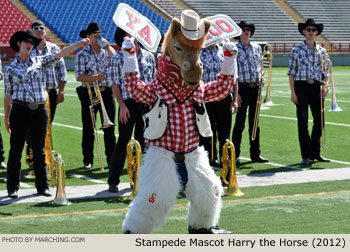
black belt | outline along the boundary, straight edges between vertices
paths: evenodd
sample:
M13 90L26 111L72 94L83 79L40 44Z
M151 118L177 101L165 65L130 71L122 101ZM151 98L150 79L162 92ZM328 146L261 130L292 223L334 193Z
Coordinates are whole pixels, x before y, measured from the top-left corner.
M247 86L251 88L254 88L259 85L258 84L257 82L239 82L239 85L242 86Z
M310 85L316 84L321 85L321 82L317 80L313 79L309 79L305 80L299 80L299 82L303 82Z
M183 162L185 159L185 155L182 153L175 153L174 158L175 160L179 162Z
M24 106L32 110L37 110L35 109L43 108L45 107L45 103L41 103L27 102L22 101L18 100L13 100L12 104L20 106Z

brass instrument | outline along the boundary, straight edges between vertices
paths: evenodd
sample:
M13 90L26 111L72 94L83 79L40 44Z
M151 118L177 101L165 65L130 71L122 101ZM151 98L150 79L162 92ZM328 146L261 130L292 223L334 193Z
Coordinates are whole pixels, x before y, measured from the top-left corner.
M96 125L96 121L94 109L94 106L98 106L100 103L103 121L102 126L102 128L107 128L114 125L114 123L110 121L104 105L99 85L94 82L93 84L88 84L87 87L91 105L89 107L94 131L94 135L95 139L99 162L100 169L104 171L104 168L100 146L98 138L98 134Z
M128 142L127 149L127 159L128 165L127 169L130 182L132 189L131 195L126 198L130 199L135 197L137 189L138 171L141 166L142 151L141 146L137 140L133 139L132 139Z
M51 114L50 101L48 93L46 91L46 101L45 105L47 109L48 113L48 119L47 132L45 138L45 160L47 167L48 180L51 176L51 171L50 173L51 167L51 161L53 149L52 135L51 124L52 124L51 119Z
M332 107L328 110L329 112L338 111L342 111L342 110L338 105L336 99L334 83L333 69L332 65L332 61L330 60L330 56L326 53L321 56L322 72L323 73L329 71L329 75L331 80L332 86ZM328 71L326 68L328 64Z
M326 85L329 85L323 80L320 86L320 102L321 122L321 146L324 148L326 145L326 141L325 122L325 107L324 100L326 100L322 97L323 91ZM330 67L331 63L329 56L326 52L325 54L321 55L321 64L322 78L324 79L326 72L330 71Z
M272 62L273 57L272 52L272 48L270 44L266 44L264 47L263 51L261 69L261 83L260 83L258 92L256 109L254 119L253 128L252 133L251 140L255 141L258 126L260 109L262 103L261 98L262 88L263 88L262 84L264 83L266 77L267 78L268 80L269 86L271 82ZM265 73L264 67L268 67L268 72L267 77Z
M245 194L239 189L239 188L237 184L236 173L236 166L235 149L233 143L227 139L226 142L223 147L222 152L221 163L222 161L222 167L220 171L220 174L223 182L228 186L226 190L225 191L225 195L234 196L241 196ZM228 182L226 178L229 173L229 180Z
M270 44L266 44L264 47L264 49L266 56L270 57L269 60L269 67L268 78L268 82L266 94L265 98L263 102L264 105L269 105L267 106L274 105L271 99L270 93L271 87L271 78L272 64L273 58L272 51L272 47ZM271 64L271 68L270 66Z
M61 206L70 204L66 196L65 189L65 164L60 154L56 154L53 160L52 169L52 173L51 182L52 186L57 187L55 199L51 202L53 205L57 205Z

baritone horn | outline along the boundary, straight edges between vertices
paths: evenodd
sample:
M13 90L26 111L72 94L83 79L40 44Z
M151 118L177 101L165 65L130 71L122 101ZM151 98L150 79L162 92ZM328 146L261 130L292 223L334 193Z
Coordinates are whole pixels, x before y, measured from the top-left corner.
M53 162L51 172L52 172L51 179L51 183L53 187L57 187L55 199L52 202L53 205L63 206L65 205L69 205L70 203L67 198L66 196L65 189L65 180L66 182L65 175L65 164L60 154L56 154L53 160Z
M94 106L98 106L100 103L102 116L103 119L102 128L107 128L111 126L114 126L114 123L110 121L110 120L106 111L102 97L100 88L98 84L94 82L92 83L94 84L88 84L87 87L91 105L90 106L90 113L92 121L92 123L96 145L98 155L99 165L101 170L104 170L104 168L100 146L98 138L98 134L96 124L95 114L94 110Z
M272 48L270 44L266 44L264 47L262 56L261 69L261 82L259 85L256 108L255 113L253 126L251 140L255 140L258 128L259 119L259 115L262 102L262 100L261 96L263 86L262 85L265 81L265 79L268 79L269 86L271 82L272 62L273 57L272 52ZM267 74L265 74L265 67L268 67L268 71Z
M132 185L132 190L131 194L127 198L127 199L131 199L135 197L137 189L138 173L139 169L141 166L142 153L142 149L141 146L137 140L133 139L132 139L128 142L127 149L127 162L128 164L127 169L130 182L131 187Z
M220 175L222 179L223 183L227 185L227 189L225 191L225 195L234 196L241 196L245 194L239 189L237 182L236 173L236 166L235 149L233 143L227 139L226 142L223 147L222 152L222 156L221 160L222 164L222 167L220 171ZM227 181L227 176L229 177L229 181Z

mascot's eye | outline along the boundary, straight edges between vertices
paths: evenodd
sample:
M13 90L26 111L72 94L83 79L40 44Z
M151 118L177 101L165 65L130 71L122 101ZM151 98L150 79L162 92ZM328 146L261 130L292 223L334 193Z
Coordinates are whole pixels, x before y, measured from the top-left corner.
M179 47L174 45L174 47L176 51L176 52L181 53L183 51L182 48Z

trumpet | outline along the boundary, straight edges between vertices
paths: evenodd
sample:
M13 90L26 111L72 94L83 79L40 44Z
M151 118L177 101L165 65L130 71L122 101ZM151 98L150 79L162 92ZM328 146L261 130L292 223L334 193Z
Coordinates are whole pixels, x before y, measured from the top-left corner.
M221 157L222 167L220 173L222 180L228 187L225 191L225 195L234 196L240 196L245 194L239 189L239 188L237 184L236 173L236 166L235 149L233 143L227 139L226 142L223 147L222 152L222 159ZM229 181L227 181L227 176L229 173Z
M102 118L103 118L102 128L107 128L114 125L114 123L110 121L110 120L106 111L102 97L100 88L98 84L94 82L93 84L88 84L87 87L91 105L90 106L90 113L92 121L93 128L94 130L94 134L96 145L98 155L99 165L101 170L104 170L104 166L103 164L101 151L99 142L95 116L94 107L100 105L101 107Z
M272 48L270 44L266 44L264 47L263 51L261 67L261 77L262 83L260 83L258 92L256 108L255 113L253 126L251 140L254 141L256 137L258 127L260 108L261 108L262 100L261 96L262 90L262 84L265 80L265 78L269 79L268 80L268 86L270 86L271 81L272 63L273 57L272 52ZM264 67L268 67L268 73L266 77L265 73Z
M130 199L135 197L137 189L138 173L138 171L141 166L142 153L142 149L141 146L137 140L133 139L132 139L128 142L127 149L127 161L128 165L127 169L130 182L132 189L131 195L126 198Z
M57 205L61 206L70 204L66 196L65 189L65 164L60 154L56 154L53 160L52 169L52 175L51 180L52 186L53 186L57 187L55 199L51 202L53 205Z

